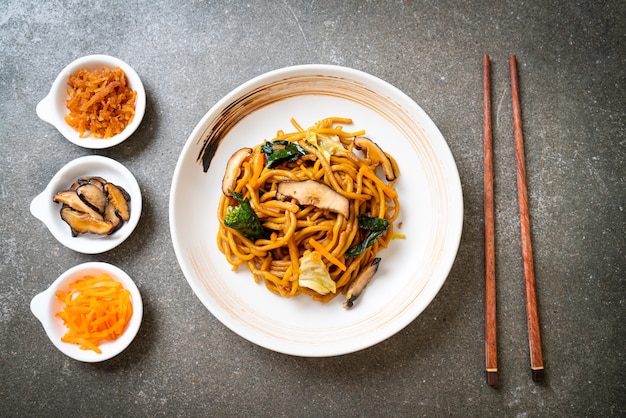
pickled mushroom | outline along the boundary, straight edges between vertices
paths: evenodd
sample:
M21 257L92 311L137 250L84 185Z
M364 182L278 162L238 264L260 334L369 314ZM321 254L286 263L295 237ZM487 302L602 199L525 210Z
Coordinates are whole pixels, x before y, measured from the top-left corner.
M53 198L53 202L62 203L61 217L70 227L73 236L84 233L90 233L100 235L111 234L118 230L124 222L130 220L130 196L123 188L96 176L78 178L68 190L59 191Z

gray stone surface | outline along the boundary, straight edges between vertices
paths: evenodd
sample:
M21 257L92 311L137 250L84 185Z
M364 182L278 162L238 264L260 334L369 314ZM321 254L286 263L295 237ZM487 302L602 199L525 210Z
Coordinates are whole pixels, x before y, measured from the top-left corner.
M3 0L0 4L0 194L2 198L0 286L0 416L14 416L622 416L626 415L625 318L625 95L626 5L623 1L342 1L110 1L106 2ZM242 82L272 69L303 63L337 64L366 71L396 85L422 106L440 128L457 161L464 191L464 230L458 256L445 285L426 311L397 335L367 350L334 358L310 359L286 356L263 349L235 335L212 316L193 294L176 262L168 225L169 188L177 158L193 127L213 104ZM84 364L67 358L53 347L29 309L30 300L72 265L96 259L113 263L127 271L136 281L144 297L145 317L137 338L123 354L102 364ZM144 213L136 231L121 247L99 256L81 255L62 247L28 211L29 204L61 166L76 157L97 153L117 159L135 173L144 194ZM98 153L74 146L35 115L35 107L62 68L79 56L102 52L128 61L142 77L149 99L144 123L129 141ZM492 56L493 77L500 387L487 387L484 376L483 313L482 106L481 55ZM536 275L547 382L535 385L530 378L523 294L508 67L509 53L518 55Z

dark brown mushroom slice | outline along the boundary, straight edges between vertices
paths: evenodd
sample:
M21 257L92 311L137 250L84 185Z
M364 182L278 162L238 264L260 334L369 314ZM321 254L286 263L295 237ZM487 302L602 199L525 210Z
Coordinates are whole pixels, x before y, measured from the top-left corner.
M80 178L73 182L69 189L70 190L74 191L81 185L85 183L82 180L82 178Z
M381 165L387 180L392 181L396 179L398 173L395 173L394 168L390 160L381 148L377 144L366 137L356 137L354 140L354 144L356 148L363 151L368 159L376 165Z
M107 201L107 197L102 189L95 185L91 183L87 183L79 186L75 190L78 195L84 202L95 210L99 213L104 213L105 208Z
M131 197L129 193L121 186L117 185L114 186L117 187L123 195L127 203L130 203L131 201Z
M83 201L76 192L75 190L66 190L58 193L53 197L53 201L60 203L73 209L80 212L84 212L88 214L96 219L100 220L104 220L101 214L97 212L94 208Z
M234 190L241 171L241 166L246 158L248 158L252 151L252 148L242 148L234 153L230 158L227 164L224 176L222 180L222 190L224 195L230 197L230 193L229 190Z
M127 221L130 219L130 208L129 206L130 196L123 188L112 183L106 183L104 187L106 194L107 199L108 197L108 203L112 205L114 209L122 220Z
M84 177L84 181L85 180L90 184L92 184L98 187L102 190L104 191L104 187L107 182L104 178L97 176L90 176L88 177Z
M369 283L376 272L377 272L379 265L381 259L377 257L373 260L371 264L361 271L357 277L350 286L347 291L346 296L347 300L343 303L344 308L348 309L352 307L355 301L362 293L365 288Z
M312 180L306 180L302 181L283 181L277 184L277 198L283 200L287 197L295 199L300 205L311 205L340 214L347 218L349 217L349 200L325 184Z
M112 224L112 228L109 234L112 234L118 230L123 225L124 221L119 214L112 203L110 201L105 208L104 219Z
M104 186L107 182L105 179L99 176L86 176L78 179L74 182L70 188L70 190L74 190L81 185L87 184L90 183L100 187L101 190L104 190Z
M97 219L87 213L77 211L65 205L61 210L61 217L70 227L72 232L72 236L76 237L78 234L85 233L92 233L100 235L104 235L109 233L113 227L113 226L110 222Z

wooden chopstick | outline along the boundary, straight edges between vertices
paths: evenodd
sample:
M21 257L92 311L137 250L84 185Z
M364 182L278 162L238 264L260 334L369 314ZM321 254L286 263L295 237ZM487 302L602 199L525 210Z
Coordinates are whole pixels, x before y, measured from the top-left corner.
M530 220L527 195L525 162L520 99L518 78L517 63L515 55L510 55L510 69L515 148L516 152L516 165L518 192L518 201L520 221L521 239L526 301L526 310L531 368L533 382L544 382L544 369L541 345L540 329L538 316L532 248L530 230Z
M492 130L491 99L490 58L486 54L483 58L483 102L484 124L483 128L484 134L484 231L485 237L484 241L485 247L485 347L486 375L487 385L496 386L498 381L496 323L496 285L495 268L494 203L493 178L493 149Z

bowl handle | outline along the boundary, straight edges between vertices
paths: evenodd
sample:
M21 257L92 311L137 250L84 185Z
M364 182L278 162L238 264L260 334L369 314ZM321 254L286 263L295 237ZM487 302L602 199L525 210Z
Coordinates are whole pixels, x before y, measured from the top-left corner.
M31 202L30 207L30 211L32 215L43 222L47 224L47 219L45 208L45 201L46 196L45 191L35 197Z
M45 291L35 296L31 301L30 308L35 317L46 327L47 325L48 314L50 307L50 303L49 298L48 291Z
M54 119L53 115L54 111L54 97L51 91L47 96L38 103L36 107L36 113L40 119L50 124L54 125Z

